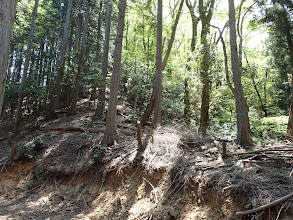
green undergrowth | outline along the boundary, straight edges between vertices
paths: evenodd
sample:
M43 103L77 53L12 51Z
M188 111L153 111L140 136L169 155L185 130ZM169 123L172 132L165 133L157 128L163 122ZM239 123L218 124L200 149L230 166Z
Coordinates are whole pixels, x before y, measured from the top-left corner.
M255 117L251 117L250 120L251 136L255 144L272 144L279 141L284 139L286 132L288 120L288 116L276 116L272 117L267 117L261 118ZM236 121L234 121L223 123L225 122L211 121L208 131L208 136L214 139L223 139L231 141L235 140L237 137L237 128Z
M271 144L280 140L284 139L286 132L288 120L288 116L277 116L273 117L267 117L256 119L258 118L252 118L251 121L251 131L254 143L268 144Z

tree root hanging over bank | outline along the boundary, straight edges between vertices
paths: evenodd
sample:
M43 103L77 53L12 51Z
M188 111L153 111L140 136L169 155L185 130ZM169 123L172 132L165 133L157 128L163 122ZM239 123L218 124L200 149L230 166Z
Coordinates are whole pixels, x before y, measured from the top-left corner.
M239 217L252 214L259 212L264 210L275 206L281 203L286 201L292 197L293 197L293 193L291 193L283 197L265 205L261 206L257 208L245 211L236 212L236 216Z

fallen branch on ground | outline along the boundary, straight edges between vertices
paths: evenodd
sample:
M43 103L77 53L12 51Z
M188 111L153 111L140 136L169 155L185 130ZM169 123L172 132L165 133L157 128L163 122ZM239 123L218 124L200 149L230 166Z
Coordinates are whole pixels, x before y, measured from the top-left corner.
M288 148L284 149L266 149L253 151L240 153L234 154L237 156L245 155L254 154L265 152L278 151L293 151L293 148Z
M158 201L157 197L156 190L152 184L152 183L148 181L148 180L143 177L141 178L144 179L152 188L154 192L155 196L155 205L156 205Z
M50 127L52 128L39 127L39 130L44 131L77 131L84 132L97 133L104 132L104 129L94 129L88 128L72 127Z
M1 139L0 137L0 141L6 140L8 138L6 137L2 137Z
M293 193L291 193L287 195L272 202L267 204L254 209L249 210L245 211L236 212L236 216L239 216L237 217L248 215L259 212L272 207L277 205L283 202L284 202L292 197L293 197Z
M221 190L224 192L231 190L236 190L242 188L246 187L244 186L246 185L232 185L225 187Z

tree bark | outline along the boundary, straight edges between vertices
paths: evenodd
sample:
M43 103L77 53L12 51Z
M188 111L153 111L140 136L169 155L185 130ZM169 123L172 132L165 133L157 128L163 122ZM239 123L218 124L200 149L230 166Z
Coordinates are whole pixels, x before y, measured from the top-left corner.
M107 145L113 145L115 141L118 141L116 118L117 112L117 104L118 92L120 73L121 62L122 46L124 26L125 16L126 4L126 0L120 0L119 7L119 11L117 28L117 32L115 44L114 61L113 68L113 72L111 80L110 96L107 114L106 119L106 128L102 142L102 145L106 146Z
M7 75L7 68L8 62L11 43L13 26L16 10L16 5L17 1L15 0L4 0L0 1L0 117L2 114L2 109L4 97L6 79Z
M108 64L109 44L110 35L111 19L112 3L108 0L107 3L107 15L105 31L105 35L104 46L103 55L101 79L100 83L99 88L98 102L94 117L94 120L99 119L100 119L104 116L103 113L104 113L106 97L105 98L106 92L106 81Z
M162 8L162 0L158 0L157 19L157 43L156 62L156 75L155 94L155 98L154 115L154 119L153 123L155 128L161 125L161 119L162 121L161 115L161 111L162 91L162 13L163 9Z
M237 121L237 143L243 146L251 145L252 141L250 137L250 128L247 108L245 106L245 99L242 86L241 79L241 73L237 49L236 30L235 13L234 0L228 0L229 6L229 14L230 36L231 57L233 77L235 92L236 111Z
M30 31L27 48L26 56L24 65L24 69L22 77L21 87L19 96L15 119L14 129L14 133L17 134L17 130L20 116L22 104L24 96L24 90L27 77L27 74L30 60L31 54L32 43L34 32L35 22L37 14L38 4L38 0L35 0L35 4L33 13L32 17L32 21Z
M50 114L53 115L55 111L59 108L61 91L61 84L63 79L64 73L65 59L66 59L65 55L66 55L68 41L69 29L70 20L72 8L72 0L68 0L68 6L66 15L66 19L64 27L62 42L60 52L60 59L59 66L57 74L56 82L53 96L51 100L51 110Z

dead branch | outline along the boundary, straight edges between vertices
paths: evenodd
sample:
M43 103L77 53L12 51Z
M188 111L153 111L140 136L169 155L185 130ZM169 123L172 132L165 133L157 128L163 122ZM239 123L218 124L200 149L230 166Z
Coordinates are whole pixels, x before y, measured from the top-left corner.
M259 212L272 207L277 205L283 202L284 202L292 197L293 197L293 193L291 193L274 201L265 205L261 206L257 208L245 211L236 212L236 216L239 216L237 217L253 214Z
M77 131L84 132L97 133L104 132L104 129L94 129L88 128L72 127L50 127L52 128L39 127L39 130L44 131Z
M152 183L148 181L148 180L143 177L141 178L143 179L151 186L154 191L155 197L155 205L156 205L158 201L157 197L158 199L157 195L156 190L152 184Z
M291 159L293 158L293 156L285 155L277 155L277 156L269 154L261 154L261 156L268 157L266 158L278 160Z
M225 187L221 190L224 192L231 190L235 190L239 189L244 188L245 185L231 185L226 187Z
M9 132L7 138L7 145L10 146L12 145L12 141L13 133L11 132Z
M253 151L240 153L234 154L237 156L245 155L254 154L265 152L278 151L293 151L293 148L289 149L291 148L288 148L284 149L266 149Z
M7 139L7 137L2 137L1 139L0 137L0 141L3 141Z
M222 141L222 158L225 159L227 158L227 153L226 150L227 152L226 145L226 141Z
M139 121L137 121L137 135L138 147L139 149L142 145L142 129L141 122Z

